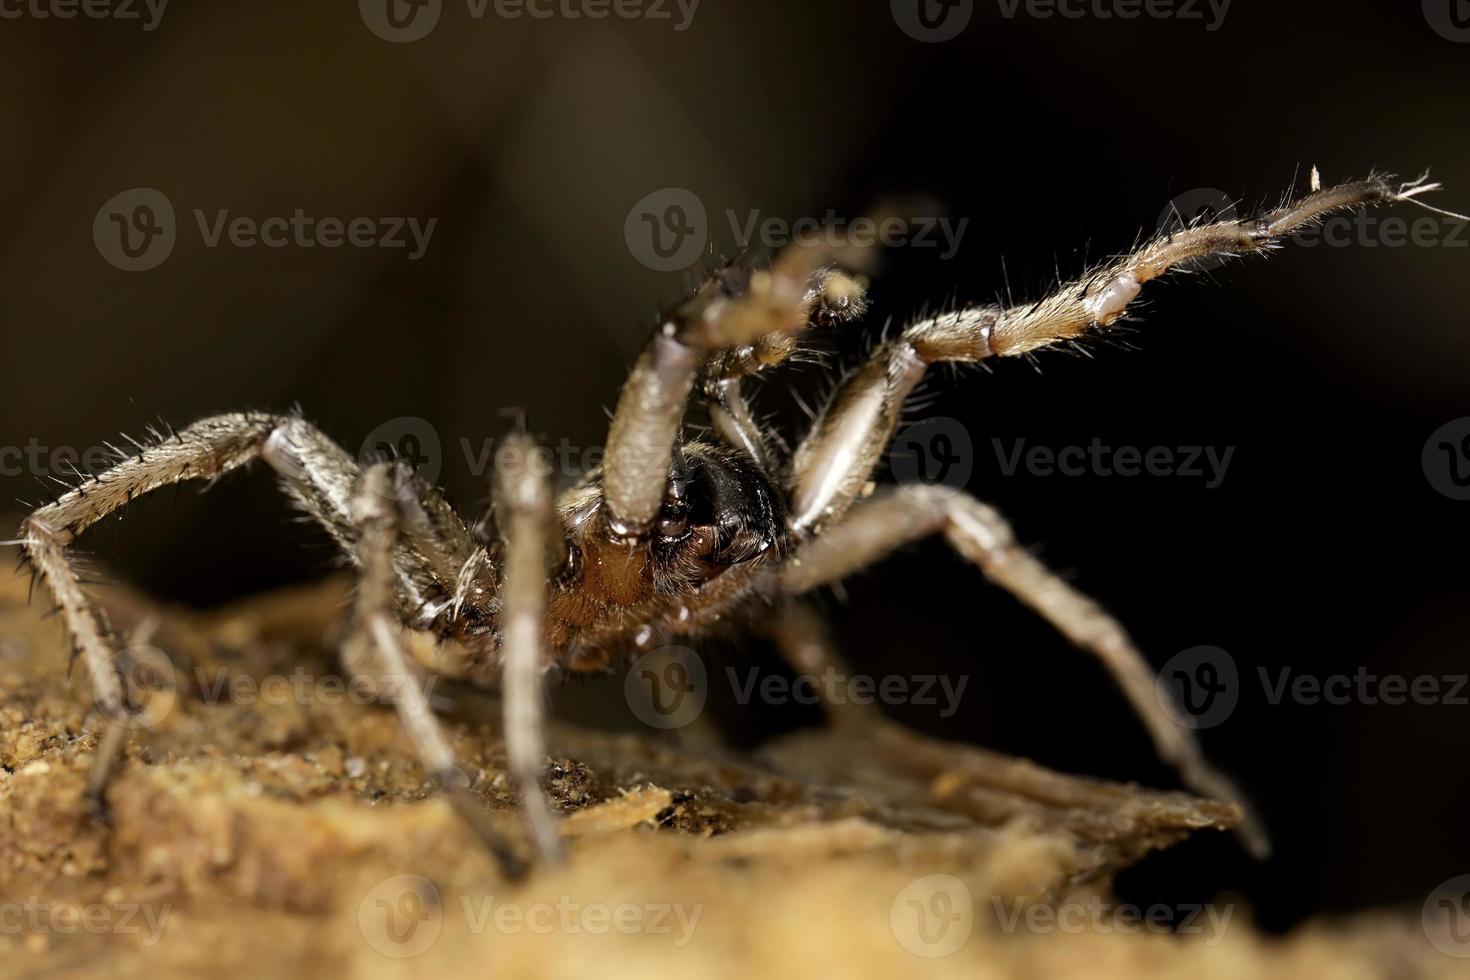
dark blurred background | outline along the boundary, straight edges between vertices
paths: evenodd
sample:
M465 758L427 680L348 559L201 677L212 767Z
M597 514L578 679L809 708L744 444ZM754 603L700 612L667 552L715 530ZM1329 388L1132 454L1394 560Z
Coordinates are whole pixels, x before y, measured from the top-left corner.
M624 234L630 208L666 187L691 190L706 209L713 254L738 252L726 216L854 215L895 194L936 202L965 227L957 252L902 246L885 256L866 333L835 343L837 363L850 362L884 323L939 304L1032 296L1154 228L1171 198L1214 187L1251 205L1275 199L1315 163L1329 182L1380 168L1444 181L1437 205L1470 210L1470 50L1442 4L1239 1L1189 18L1041 17L990 0L929 10L944 41L926 40L910 3L703 1L690 17L669 2L666 18L472 17L461 0L445 0L435 29L409 44L383 40L381 12L348 4L200 3L130 8L139 20L38 17L32 5L0 22L0 323L8 369L0 389L0 445L40 452L4 458L3 498L40 499L34 476L67 475L54 450L98 446L119 431L241 407L302 410L351 449L392 419L423 417L441 440L439 476L467 512L481 505L487 474L470 459L519 412L548 443L600 444L608 407L655 314L691 277L647 268ZM1449 677L1469 671L1465 504L1435 490L1420 457L1432 432L1470 412L1466 229L1436 218L1434 241L1391 247L1373 224L1343 247L1297 248L1152 290L1144 323L1118 343L930 379L927 412L954 420L969 441L970 489L1011 516L1023 541L1120 616L1156 665L1199 644L1226 649L1240 670L1238 707L1202 737L1210 756L1239 779L1271 824L1278 857L1259 866L1219 834L1155 857L1123 879L1124 896L1143 903L1245 895L1266 927L1283 928L1315 912L1418 905L1441 880L1469 871L1470 706L1271 703L1256 671ZM925 543L823 599L846 654L865 672L971 674L962 711L947 720L916 704L893 711L918 729L1020 753L1067 771L1176 786L1104 672L936 543ZM159 494L93 531L84 544L123 578L177 601L203 605L323 573L332 555L257 473L199 493ZM298 208L310 216L438 219L421 259L404 248L207 245L193 214L288 218ZM1209 447L1234 453L1217 488L1190 476L1008 475L991 440L1040 446ZM162 192L177 213L174 249L156 269L126 272L107 262L92 232L105 201L140 186ZM760 400L794 432L802 417L778 382ZM799 370L809 403L826 382ZM1428 214L1403 205L1390 213L1411 222Z

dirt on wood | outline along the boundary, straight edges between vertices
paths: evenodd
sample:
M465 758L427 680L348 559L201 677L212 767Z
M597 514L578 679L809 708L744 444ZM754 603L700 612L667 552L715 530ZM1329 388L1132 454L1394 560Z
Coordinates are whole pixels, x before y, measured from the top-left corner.
M24 577L0 590L0 974L9 977L250 975L255 977L718 976L1337 976L1398 978L1463 975L1463 963L1432 947L1411 910L1307 926L1286 939L1263 939L1240 903L1223 899L1183 930L1164 934L1114 902L1109 886L1118 870L1193 833L1221 833L1239 820L1235 808L1186 796L1054 774L1026 761L923 738L878 721L787 736L745 756L700 739L553 728L550 788L569 856L511 883L423 777L390 710L344 694L331 654L346 587L339 580L260 597L207 615L164 608L116 588L98 590L119 633L148 631L174 672L133 733L103 822L83 805L83 782L99 729L80 666L68 674L68 646L42 595L27 605ZM478 799L513 838L521 839L495 713L458 706L448 726Z

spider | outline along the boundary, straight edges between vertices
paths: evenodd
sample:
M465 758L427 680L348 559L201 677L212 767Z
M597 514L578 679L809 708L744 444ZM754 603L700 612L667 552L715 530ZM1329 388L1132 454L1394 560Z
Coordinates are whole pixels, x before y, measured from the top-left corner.
M357 568L358 586L342 653L346 670L370 677L373 669L406 681L394 702L424 767L513 876L531 865L494 826L462 776L419 679L422 670L501 687L508 759L535 858L558 857L558 833L541 781L545 765L541 676L551 667L603 671L639 649L708 632L724 621L759 623L798 670L815 673L836 662L820 620L799 598L925 536L941 534L958 553L1105 665L1184 784L1207 796L1235 802L1241 794L1206 762L1190 730L1172 722L1147 662L1116 621L1021 547L998 511L957 489L924 485L875 489L870 479L896 429L907 396L931 365L1026 355L1118 324L1148 282L1195 261L1269 251L1294 232L1341 209L1408 200L1440 187L1423 179L1397 185L1381 175L1324 189L1314 169L1308 194L1250 218L1202 222L1159 236L1025 306L968 306L910 322L843 380L788 459L779 459L742 390L747 379L792 359L805 329L853 322L866 310L862 283L829 246L797 241L762 268L721 267L664 317L629 374L612 419L603 464L556 500L531 439L514 435L497 464L493 535L472 531L436 489L398 460L358 461L296 414L225 413L142 442L25 519L15 542L53 595L90 680L104 726L87 782L87 799L101 809L111 772L126 742L129 681L66 550L89 526L140 495L183 480L219 477L258 458L276 473L287 493L328 531ZM707 407L713 439L684 441L684 417L692 402ZM1266 845L1258 823L1246 819L1246 842L1259 853ZM406 642L406 629L433 635L432 652Z

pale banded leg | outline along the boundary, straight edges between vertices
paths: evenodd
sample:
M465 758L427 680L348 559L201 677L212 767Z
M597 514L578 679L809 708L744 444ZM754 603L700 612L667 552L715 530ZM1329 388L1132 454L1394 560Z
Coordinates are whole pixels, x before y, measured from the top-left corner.
M955 550L980 568L986 576L1039 613L1075 644L1096 656L1111 673L1150 734L1160 756L1178 770L1185 784L1208 797L1245 804L1235 786L1207 763L1191 731L1175 723L1159 699L1164 695L1151 668L1118 622L1016 544L1010 526L994 509L962 493L944 487L908 486L885 491L854 506L843 521L801 547L783 569L781 586L793 595L839 579L881 559L898 547L930 534L942 533ZM1248 847L1260 857L1269 853L1269 844L1262 827L1247 806L1241 833Z
M303 419L258 413L236 413L206 418L168 435L157 433L146 443L134 441L132 455L117 449L119 461L105 472L81 477L78 485L47 506L39 508L23 521L16 542L54 597L77 653L83 657L99 715L121 722L104 729L89 775L89 794L93 803L100 803L113 768L126 743L127 729L122 725L126 693L114 651L65 551L90 526L134 499L160 488L193 479L216 479L260 457L276 470L290 494L336 538L349 554L355 554L356 531L350 515L350 501L358 470L355 460ZM400 548L398 581L406 606L414 607L437 574L416 554ZM432 529L449 524L448 517L436 494L421 503ZM469 535L459 523L457 534L445 534L444 551L463 551ZM442 574L461 573L450 561ZM451 575L446 588L456 585Z
M931 364L942 362L976 363L989 358L1024 355L1112 325L1121 319L1146 283L1193 259L1266 252L1294 232L1340 209L1381 203L1413 200L1439 186L1421 181L1398 185L1380 177L1319 190L1314 172L1312 193L1258 217L1197 226L1154 239L1132 253L1098 268L1031 305L969 307L911 323L893 340L877 348L866 365L843 384L794 454L791 502L792 525L800 538L836 522L858 497L893 436L905 400Z
M738 379L763 364L786 359L795 347L794 335L803 330L812 316L850 310L862 302L851 281L822 267L833 252L819 243L800 242L783 250L768 268L740 274L738 282L731 270L723 270L704 282L689 300L664 318L624 384L609 431L603 472L604 507L609 530L616 536L636 538L650 531L663 503L673 454L691 391L706 362L719 352L731 353L710 376L707 392L713 399L713 422L723 438L764 460L763 443L739 388Z
M137 453L103 473L87 477L53 503L36 510L21 524L18 541L35 571L51 591L75 649L83 658L98 713L108 722L100 736L87 781L88 801L102 811L109 778L126 744L125 688L116 653L101 627L96 609L85 593L65 550L85 529L128 502L159 487L194 478L215 478L254 459L279 419L272 416L241 414L208 419L146 445L139 444Z
M549 473L536 456L533 441L519 434L508 440L498 468L496 505L500 512L505 543L504 578L500 592L504 730L509 767L521 790L523 815L539 855L548 861L560 858L560 846L542 781L546 767L543 678L548 664L543 649L545 607L555 523Z
M469 530L437 489L411 476L412 493L400 501L400 520L395 542L395 565L402 610L417 628L430 629L454 615L467 597L485 598L494 594L494 571ZM357 529L351 515L352 497L359 475L358 461L312 425L299 418L285 418L273 429L261 452L262 457L281 475L283 486L299 506L326 528L346 554L355 558Z
M475 798L432 709L425 690L402 647L400 624L394 612L396 575L393 560L404 502L414 499L407 477L394 463L383 462L366 468L351 502L351 515L358 530L355 554L360 571L355 607L355 632L347 640L343 659L349 670L361 669L362 663L375 661L377 670L369 675L378 691L387 693L427 775L437 782L462 818L471 826L500 863L507 877L523 876L528 867L492 825L481 802ZM369 647L373 656L362 655Z

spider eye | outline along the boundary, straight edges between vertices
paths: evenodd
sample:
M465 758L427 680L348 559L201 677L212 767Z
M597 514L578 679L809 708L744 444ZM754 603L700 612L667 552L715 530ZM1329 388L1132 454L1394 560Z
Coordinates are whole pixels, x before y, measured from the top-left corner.
M687 513L681 512L670 512L660 517L658 524L658 531L661 536L667 538L673 538L681 536L688 530L689 520Z

